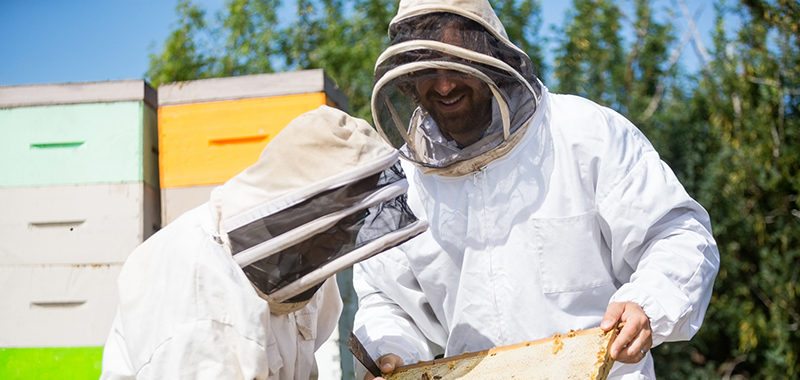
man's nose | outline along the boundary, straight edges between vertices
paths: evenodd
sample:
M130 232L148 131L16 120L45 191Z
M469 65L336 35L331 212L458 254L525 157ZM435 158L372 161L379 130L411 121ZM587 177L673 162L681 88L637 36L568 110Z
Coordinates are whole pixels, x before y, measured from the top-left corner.
M437 76L435 79L434 90L440 95L445 96L456 87L456 84L452 77L448 74L447 70L443 70L439 69L437 72Z

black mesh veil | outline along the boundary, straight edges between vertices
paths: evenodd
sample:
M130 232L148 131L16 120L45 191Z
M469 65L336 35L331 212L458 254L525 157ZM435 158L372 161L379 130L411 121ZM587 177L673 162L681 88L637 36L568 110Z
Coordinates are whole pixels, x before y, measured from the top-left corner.
M443 41L448 30L458 35L458 39L448 39L447 43L485 55L495 58L507 64L516 71L540 94L541 90L538 83L536 69L527 55L515 47L509 46L500 40L478 23L459 15L443 12L434 12L409 18L390 25L389 34L392 46L412 41ZM407 56L396 56L393 63L395 66L414 61L419 61L421 57L412 53ZM384 74L376 70L376 79Z
M542 89L530 59L526 54L506 41L499 39L478 23L458 15L447 13L429 13L404 20L390 26L391 46L379 57L375 71L375 86L372 99L373 116L376 126L384 138L401 151L404 157L420 165L432 168L444 168L456 162L467 160L488 152L508 140L530 120L536 110ZM473 124L483 130L477 142L466 146L460 146L447 136L449 131L473 128ZM449 77L452 83L463 83L446 96L431 89L434 82Z
M302 202L238 228L227 233L235 259L239 253L261 249L265 257L243 266L244 273L260 292L274 297L279 301L299 302L309 299L326 278L357 262L398 244L415 235L403 232L413 227L418 221L406 203L407 181L398 161L389 168L339 187L322 192ZM272 243L290 236L297 236L286 243ZM386 238L394 235L396 239Z

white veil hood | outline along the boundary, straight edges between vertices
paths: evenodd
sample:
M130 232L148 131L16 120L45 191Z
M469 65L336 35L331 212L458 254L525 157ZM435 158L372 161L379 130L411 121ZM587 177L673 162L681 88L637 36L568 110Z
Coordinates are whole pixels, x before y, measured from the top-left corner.
M521 138L540 104L543 85L538 80L530 57L510 41L502 24L487 0L401 0L398 13L390 23L389 32L392 44L377 60L375 70L375 82L371 103L375 124L382 137L400 151L401 156L417 165L423 173L450 176L459 176L471 173L509 152ZM486 110L478 114L491 116L477 142L465 146L458 146L444 134L437 124L435 109L426 110L421 103L425 98L419 89L419 82L446 74L457 79L482 82L483 92L490 95L491 111ZM460 126L467 126L477 118L462 118L471 121L458 122ZM455 31L446 36L443 30Z
M256 163L213 191L210 203L221 240L248 277L260 296L269 302L273 311L289 312L302 307L327 278L356 263L401 243L424 231L428 226L415 217L405 202L408 184L398 162L398 152L383 141L367 122L330 107L323 106L294 119L267 145Z

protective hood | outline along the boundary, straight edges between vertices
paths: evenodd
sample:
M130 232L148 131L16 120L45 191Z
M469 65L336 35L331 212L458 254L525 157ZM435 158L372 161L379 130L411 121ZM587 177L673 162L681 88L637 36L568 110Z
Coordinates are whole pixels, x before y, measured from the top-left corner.
M506 32L502 24L488 1L480 0L401 0L399 5L397 14L390 23L390 31L393 25L396 25L407 19L412 17L430 13L443 12L456 14L480 23L486 30L494 34L497 38L502 40L511 47L516 48L509 40Z
M303 306L327 278L359 261L399 244L424 231L428 226L413 215L405 201L408 184L399 164L397 151L384 143L367 122L325 105L293 120L265 147L257 163L213 191L211 201L220 237L261 297L270 302L272 313L288 312Z
M403 0L389 28L391 45L378 59L375 70L375 83L371 105L376 126L384 139L400 150L403 157L413 162L427 174L458 176L473 172L509 152L523 134L539 104L542 86L537 77L529 56L509 41L505 30L487 0ZM465 146L458 144L454 136L465 133L473 136Z

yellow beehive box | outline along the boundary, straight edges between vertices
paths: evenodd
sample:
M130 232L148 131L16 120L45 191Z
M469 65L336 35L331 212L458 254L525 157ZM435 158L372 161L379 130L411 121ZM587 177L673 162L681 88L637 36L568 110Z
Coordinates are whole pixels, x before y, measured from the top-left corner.
M611 344L616 337L618 329L605 332L598 328L579 331L572 331L566 334L556 334L551 338L528 342L472 353L399 367L393 373L383 376L388 380L425 380L478 379L482 380L501 379L529 380L568 379L605 380L614 362L608 352Z
M329 105L346 111L347 105L346 99L322 70L318 69L293 72L210 79L166 84L159 87L159 108L158 112L160 185L162 189L196 186L205 186L221 184L257 161L262 150L273 137L294 118L321 105Z

